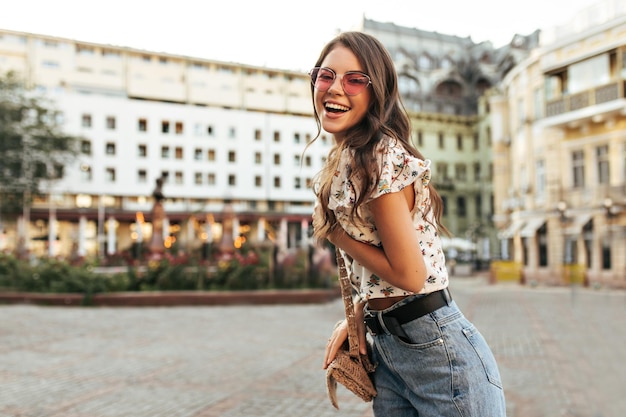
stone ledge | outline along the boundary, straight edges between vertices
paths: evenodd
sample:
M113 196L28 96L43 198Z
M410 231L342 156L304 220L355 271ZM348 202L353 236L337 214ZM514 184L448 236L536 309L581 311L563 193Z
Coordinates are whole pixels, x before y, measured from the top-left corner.
M74 293L56 293L0 292L0 304L29 304L55 306L78 306L87 305L91 306L126 307L184 306L250 305L303 304L329 302L341 296L339 287L332 289L277 290L235 291L181 291L127 292L96 294L87 301L84 294Z

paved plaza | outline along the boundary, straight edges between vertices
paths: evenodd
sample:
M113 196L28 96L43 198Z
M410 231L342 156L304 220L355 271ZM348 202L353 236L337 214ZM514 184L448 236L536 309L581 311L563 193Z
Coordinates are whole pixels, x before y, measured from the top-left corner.
M339 387L339 412L332 408L326 395L325 374L321 367L324 346L334 324L342 315L343 307L340 298L324 304L191 307L48 307L29 305L0 305L0 417L320 417L331 416L372 417L370 406ZM506 392L508 417L626 417L626 292L606 289L523 287L513 284L488 285L483 278L454 278L451 285L453 297L490 343L498 360Z

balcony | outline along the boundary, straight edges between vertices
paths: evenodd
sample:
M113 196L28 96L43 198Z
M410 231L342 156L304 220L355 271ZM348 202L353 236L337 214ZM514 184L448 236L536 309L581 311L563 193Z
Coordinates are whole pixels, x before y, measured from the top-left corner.
M601 117L601 120L613 114L621 113L626 106L624 81L619 81L615 82L578 93L564 96L558 99L552 100L546 102L546 116L540 123L546 127L562 127L569 124L585 121Z

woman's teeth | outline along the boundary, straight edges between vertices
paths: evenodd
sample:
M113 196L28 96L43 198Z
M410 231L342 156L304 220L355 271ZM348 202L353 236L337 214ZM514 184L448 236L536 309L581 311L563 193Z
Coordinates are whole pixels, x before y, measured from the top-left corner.
M346 107L338 104L330 103L326 103L325 106L326 109L331 112L344 112L349 110L349 107Z

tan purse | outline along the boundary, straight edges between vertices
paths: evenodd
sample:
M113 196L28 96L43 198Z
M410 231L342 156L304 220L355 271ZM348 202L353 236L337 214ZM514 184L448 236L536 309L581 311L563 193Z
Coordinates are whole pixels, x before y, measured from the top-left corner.
M370 374L374 371L375 367L371 362L368 355L364 355L359 352L359 341L352 297L351 285L343 258L337 248L337 261L342 295L348 327L348 340L338 352L336 357L327 368L326 378L328 395L333 406L339 409L336 392L338 383L342 384L349 390L366 402L370 402L377 393Z

